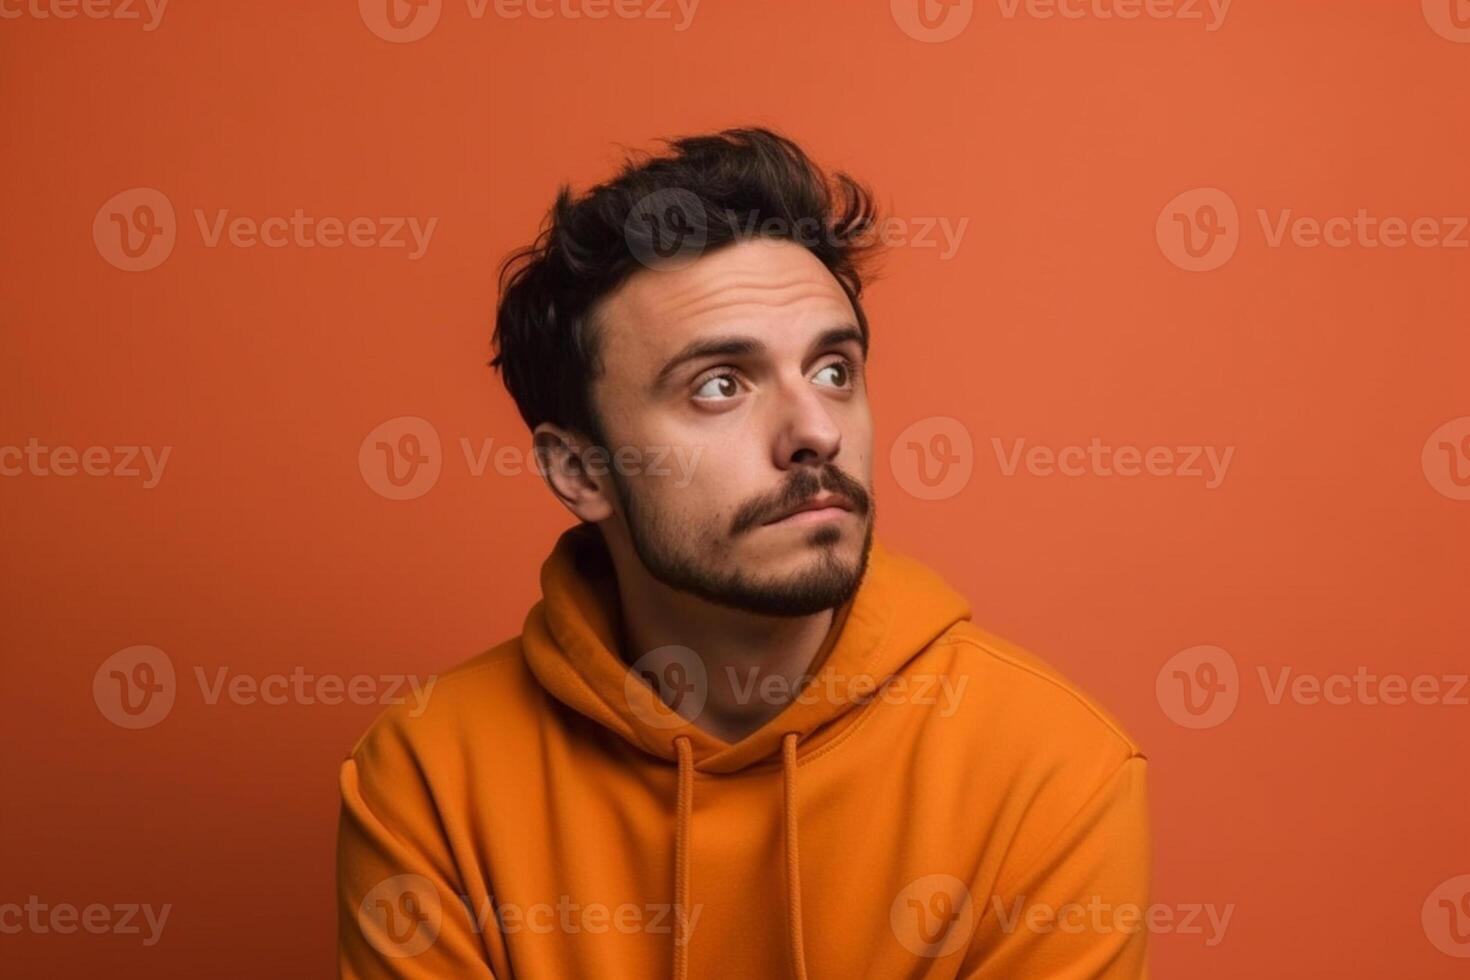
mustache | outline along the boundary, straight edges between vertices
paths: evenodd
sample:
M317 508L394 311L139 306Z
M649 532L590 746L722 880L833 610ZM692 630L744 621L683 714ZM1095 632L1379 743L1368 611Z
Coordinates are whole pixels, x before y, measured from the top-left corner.
M831 464L826 464L819 472L806 468L797 469L782 489L774 494L753 500L741 506L732 519L730 532L732 536L744 533L812 497L823 489L847 498L851 503L856 514L865 516L870 508L869 494L858 481Z

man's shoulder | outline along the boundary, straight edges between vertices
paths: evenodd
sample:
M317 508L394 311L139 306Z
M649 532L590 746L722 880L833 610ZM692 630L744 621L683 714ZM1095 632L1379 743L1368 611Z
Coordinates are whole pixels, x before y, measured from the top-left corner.
M351 749L350 756L362 763L364 756L381 755L384 750L410 754L416 758L457 754L476 739L492 738L495 731L503 731L532 716L541 699L541 691L525 663L519 636L506 640L441 672L419 680L418 695L386 706L363 731Z
M1145 754L1121 723L1096 699L1038 655L1016 643L966 620L953 626L922 657L945 671L954 715L970 728L981 744L993 745L1000 740L1029 765L1071 763L1109 768Z

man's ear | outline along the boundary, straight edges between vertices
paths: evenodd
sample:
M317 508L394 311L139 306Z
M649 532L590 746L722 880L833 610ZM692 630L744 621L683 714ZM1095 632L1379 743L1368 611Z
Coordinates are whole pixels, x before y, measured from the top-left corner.
M585 521L597 523L613 515L613 485L609 475L610 467L606 451L579 434L544 421L533 430L533 448L538 468L554 495L576 516Z

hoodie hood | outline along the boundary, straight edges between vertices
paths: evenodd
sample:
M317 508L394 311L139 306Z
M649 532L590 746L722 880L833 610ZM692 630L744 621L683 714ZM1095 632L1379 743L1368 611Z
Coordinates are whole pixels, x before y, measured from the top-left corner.
M731 745L674 714L640 678L631 683L628 663L618 653L620 613L615 573L599 530L584 523L564 532L541 569L542 600L532 608L524 623L522 643L528 665L544 689L561 702L653 756L674 762L680 759L679 741L686 741L695 770L728 774L780 754L784 736L794 734L804 745L816 741L837 720L863 706L869 699L819 696L796 699L760 729ZM957 622L971 618L970 604L928 567L888 550L875 536L864 577L853 597L840 609L814 662L816 691L847 691L852 678L880 685Z

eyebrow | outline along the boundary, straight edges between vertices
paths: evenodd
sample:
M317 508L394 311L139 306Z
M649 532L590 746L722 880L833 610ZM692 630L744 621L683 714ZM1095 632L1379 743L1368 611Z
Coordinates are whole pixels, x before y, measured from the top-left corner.
M691 342L664 364L653 381L653 389L661 388L678 368L690 361L715 356L737 357L757 355L766 351L766 345L757 339L746 336L726 336L701 339ZM857 342L866 357L867 347L862 333L854 324L843 324L828 329L818 336L809 347L808 353L849 342Z

